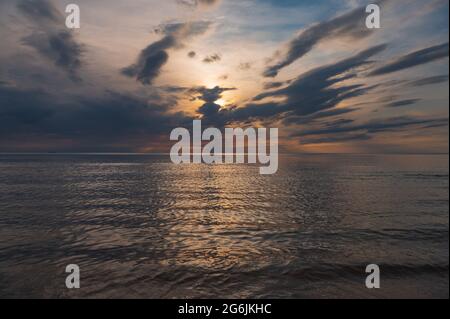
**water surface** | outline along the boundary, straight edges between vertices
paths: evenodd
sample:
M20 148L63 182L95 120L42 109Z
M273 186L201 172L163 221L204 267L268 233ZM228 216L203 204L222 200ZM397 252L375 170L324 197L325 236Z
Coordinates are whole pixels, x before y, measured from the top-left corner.
M122 155L0 155L0 297L7 298L281 298L396 298L403 297L448 298L449 229L448 156L378 155L317 155L283 156L279 172L272 176L260 176L258 166L242 165L174 165L164 156ZM365 287L365 267L373 262L381 267L381 290L370 290ZM81 290L68 290L65 286L65 266L76 263L81 269Z

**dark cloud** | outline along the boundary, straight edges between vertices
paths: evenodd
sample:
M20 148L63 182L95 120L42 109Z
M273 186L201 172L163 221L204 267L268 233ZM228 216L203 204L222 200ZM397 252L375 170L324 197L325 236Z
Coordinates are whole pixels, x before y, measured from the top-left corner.
M154 79L159 76L162 68L167 62L169 58L168 50L183 47L183 42L195 36L203 34L207 31L211 24L210 22L202 21L196 21L198 22L168 24L161 26L155 30L155 33L164 35L162 39L151 44L148 47L141 51L136 63L123 69L122 70L122 74L133 78L145 85L149 85L153 83Z
M188 53L188 57L191 58L195 58L196 56L196 52L195 51L191 51Z
M360 7L352 11L327 21L316 24L301 32L301 33L288 43L287 50L282 59L277 63L268 67L264 72L264 77L274 77L278 75L279 71L302 57L312 50L317 44L326 39L342 37L348 37L354 40L362 39L372 34L373 30L366 27L365 22L367 15L365 11L365 7ZM389 0L384 0L376 2L380 5L388 1Z
M21 89L10 86L0 86L0 151L11 150L15 145L8 145L8 140L14 138L19 145L36 136L43 140L68 140L77 145L83 145L75 151L82 151L92 147L103 150L115 150L115 145L121 145L125 142L129 151L137 150L156 137L169 134L174 127L187 126L192 119L180 113L173 114L169 112L171 105L162 103L163 98L151 96L150 100L156 100L160 103L150 101L148 96L135 96L110 91L98 96L71 96L71 100L65 102L50 94L42 91ZM41 146L46 150L53 149L51 144ZM141 141L137 144L132 141L136 139Z
M354 122L356 120L351 119L347 119L341 118L343 119L339 119L325 123L326 126L330 127L334 127L344 125L350 124Z
M204 58L203 61L205 63L213 63L221 61L221 57L220 55L216 53L217 54L213 54Z
M420 65L441 59L449 56L449 42L442 44L430 47L410 53L399 58L394 61L389 63L374 70L368 75L375 76L387 74L399 71Z
M221 107L221 106L215 103L208 103L210 102L203 104L197 111L197 113L201 114L207 118L209 118L214 115L217 114Z
M330 135L334 136L338 133L341 137L343 134L360 132L359 133L371 134L394 131L412 127L420 127L424 128L431 125L435 127L442 126L448 126L448 119L427 119L411 117L393 117L395 118L380 119L357 125L337 125L323 128L301 131L294 134L292 136L302 137L326 135Z
M394 108L399 107L407 106L412 105L422 100L420 99L404 99L406 100L401 100L392 102L386 105L386 107Z
M81 59L83 51L83 46L77 42L72 32L68 31L65 27L64 17L49 0L20 0L17 5L18 10L34 25L35 30L32 34L27 36L22 39L22 43L35 49L40 55L53 62L54 64L67 72L73 80L80 80L78 74L78 70L81 66Z
M150 45L145 49L141 53L138 59L137 63L123 69L121 73L129 77L134 77L140 82L147 85L152 83L152 82L160 73L161 68L167 63L169 56L166 50L172 47L176 44L176 39L172 36L167 36L162 39Z
M225 88L217 86L213 88L207 88L203 86L189 89L187 92L191 97L191 100L199 100L205 103L197 110L197 113L202 114L205 119L213 117L221 111L221 106L215 103L217 100L221 99L224 92L228 91L237 90L234 88Z
M34 124L42 122L53 114L54 110L49 106L51 101L49 97L43 92L39 90L20 90L12 86L4 85L0 85L0 131L2 136L23 130L24 131L33 126Z
M408 85L414 87L418 87L436 84L445 83L443 82L448 82L449 78L449 76L447 75L438 75L440 76L436 76L428 77L413 81L409 82Z
M75 41L72 34L66 31L62 31L53 34L35 33L22 39L23 43L34 48L43 56L54 62L59 67L66 70L72 79L76 81L80 80L78 75L78 71L81 66L81 57L83 50L82 46Z

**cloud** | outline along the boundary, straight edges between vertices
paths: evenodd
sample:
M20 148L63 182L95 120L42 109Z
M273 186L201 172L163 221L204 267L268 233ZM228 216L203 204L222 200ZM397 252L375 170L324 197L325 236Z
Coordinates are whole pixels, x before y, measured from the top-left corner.
M364 134L352 134L344 136L331 136L316 138L309 138L301 139L301 144L303 145L322 144L326 144L339 143L353 141L366 141L371 139L371 136L363 133Z
M49 106L50 98L43 92L39 90L21 90L9 85L0 85L0 103L1 107L0 112L0 128L1 136L6 136L11 133L23 130L26 131L31 126L44 121L54 113L54 110Z
M214 5L220 2L220 0L197 0L197 4L198 3L201 5Z
M177 49L183 47L184 41L196 36L204 34L209 28L212 23L205 21L195 21L197 22L167 24L161 26L154 31L158 34L162 34L163 38L151 44L140 53L136 63L122 69L122 74L126 76L134 78L138 81L145 85L149 85L153 83L154 79L159 76L162 68L169 60L168 49Z
M150 45L142 51L138 59L137 63L122 69L122 74L130 77L134 77L143 84L147 85L152 84L153 80L159 75L162 67L167 63L169 56L166 50L172 47L177 43L173 36L167 36L162 39Z
M162 135L166 135L175 127L188 125L192 119L181 113L169 113L172 102L164 103L164 97L152 96L139 96L111 91L93 96L71 96L70 101L62 101L51 94L40 90L21 89L10 86L0 85L0 145L1 150L14 150L14 144L8 143L8 140L15 139L19 146L37 135L40 140L65 140L80 146L75 151L82 151L91 149L104 150L116 150L119 144L122 150L134 151ZM41 146L46 150L54 150L51 144ZM67 147L73 147L69 142Z
M212 54L212 55L205 57L203 60L204 63L213 63L221 61L221 56L218 54Z
M388 107L393 108L407 106L412 105L422 100L420 99L404 99L406 100L395 101L388 104L385 106Z
M62 15L49 0L22 0L17 4L17 8L23 13L29 17L36 19L37 22L43 24L55 24L61 22Z
M279 88L285 85L290 83L292 81L286 81L282 82L267 82L263 84L264 91L265 90L270 90Z
M232 114L229 114L234 120L272 116L286 112L288 116L308 116L317 112L332 109L345 100L366 94L372 88L359 84L345 85L345 80L356 78L356 73L353 72L359 67L366 65L370 63L369 58L385 50L386 45L378 45L363 51L347 59L342 60L330 65L325 66L314 69L301 75L290 83L287 87L276 90L263 93L254 98L254 102L258 102L270 98L284 98L282 102L250 103L243 107L235 109Z
M304 10L314 18L320 6L299 6L287 8L278 3L266 12L268 6L229 6L217 17L217 24L232 21L232 29L221 29L215 40L229 48L238 43L248 43L247 56L230 56L209 46L212 38L202 44L192 42L212 28L212 22L174 23L159 25L151 39L135 52L135 59L114 67L108 53L118 51L111 39L119 35L110 29L121 10L115 4L101 16L104 38L95 29L82 31L84 39L98 40L98 50L85 50L76 33L65 31L63 16L50 0L15 0L11 3L0 0L4 4L0 10L4 48L0 54L0 150L49 151L137 151L158 139L164 152L170 144L166 134L176 127L191 127L193 118L202 118L206 124L218 127L255 125L284 127L282 135L298 132L301 137L279 141L289 146L299 140L302 144L349 143L368 140L381 134L389 140L391 130L415 137L414 143L434 148L448 145L446 129L430 129L448 126L448 120L438 118L445 116L441 96L427 101L429 118L411 117L385 118L394 111L385 107L406 107L395 109L395 113L402 114L411 109L406 106L420 101L409 96L413 88L421 87L413 97L424 98L438 92L428 85L448 82L446 71L438 67L444 62L426 66L421 75L415 72L405 79L365 78L371 71L400 62L407 65L402 59L374 61L386 46L377 46L332 62L305 72L294 74L292 78L258 79L260 54L263 47L269 46L296 25L294 10ZM352 27L365 20L365 10L354 10L355 17L364 17L350 21L351 13L306 27L270 64L277 73L291 63L310 54L333 38L353 44L360 38L360 45L388 38L408 37L417 43L426 42L426 38L443 38L445 31L437 27L443 18L424 17L427 28L413 34L407 33L420 27L410 19L412 28L376 30L377 35L368 39L372 31ZM209 79L223 85L212 88L199 86L205 79L197 63L217 52L223 55L220 64L229 67L227 72L220 68ZM151 19L165 21L200 16L185 8L173 13L173 3L157 8ZM186 74L172 74L163 81L171 84L159 87L157 79L174 59L176 49L186 61ZM123 88L131 90L130 86L119 79L118 68L126 66L122 73L147 86L125 93ZM196 114L175 113L178 99L187 96L194 102L186 105L187 110L195 104ZM420 55L415 60L434 61L436 55L448 56L448 43L443 50L435 49ZM256 10L263 15L280 14L274 21L242 20ZM92 59L82 84L73 86L66 74L75 79L80 76L81 67ZM142 10L143 17L133 17L133 29L148 26L150 16ZM377 141L355 145L371 151L377 151ZM238 105L223 105L223 99L233 95ZM196 9L209 6L199 1L190 1ZM235 95L233 85L247 91ZM336 11L349 6L336 3ZM398 52L398 43L394 41L392 50ZM402 139L399 147L405 147L408 141ZM380 118L366 123L368 116ZM380 112L376 115L371 112L376 108ZM267 42L258 41L262 35ZM194 76L196 66L200 73ZM207 62L219 62L214 58ZM95 8L88 4L87 10ZM104 63L95 63L100 58ZM214 69L220 66L208 65Z
M428 77L413 81L409 82L408 85L414 87L420 87L429 85L438 84L446 82L448 82L449 78L449 76L447 75L438 75L440 76L436 76Z
M215 103L208 103L210 102L203 104L197 111L197 113L201 114L207 118L210 118L216 114L217 114L221 107L221 106Z
M350 112L356 109L346 108L338 111L333 109L345 100L361 96L369 92L373 87L360 84L347 85L344 81L356 78L356 72L358 68L371 63L368 59L386 49L386 45L378 45L358 53L351 57L326 66L319 67L303 74L294 80L288 81L289 85L280 89L259 94L250 102L241 107L226 109L207 107L207 112L203 112L204 119L213 122L218 126L222 126L228 123L239 122L247 122L253 120L267 120L273 118L281 119L286 122L289 118L293 118L291 123L313 120L314 114L322 112L329 112L328 114L322 113L323 116L334 116L333 113ZM262 102L270 98L276 98L276 101ZM210 98L207 102L211 102ZM216 100L218 95L215 95Z
M244 63L240 63L238 67L239 70L244 71L250 70L252 68L252 64L250 62L246 62Z
M208 7L213 6L219 3L222 0L177 0L177 3L187 6L192 7Z
M383 75L403 70L420 65L424 64L444 58L449 56L449 42L442 44L430 47L410 53L399 58L394 61L389 63L374 70L370 72L369 76L376 76Z
M206 119L213 117L221 111L221 106L215 102L222 98L222 94L227 91L237 90L234 88L229 88L221 87L217 86L213 88L207 88L203 86L198 86L200 87L195 87L187 90L188 95L190 95L192 100L199 100L205 102L196 112L200 114Z
M342 118L329 122L325 123L326 126L331 127L335 127L335 126L351 124L352 123L356 121L352 119L346 119Z
M342 107L315 113L308 116L291 116L287 117L283 120L283 124L288 126L294 124L309 124L317 120L322 119L329 118L333 118L337 116L346 114L354 112L360 109L358 108L346 107Z
M402 117L398 117L374 120L363 124L353 125L336 125L323 128L301 131L293 134L292 136L299 137L318 136L323 135L342 136L342 134L359 132L360 133L371 134L394 131L412 127L420 127L425 128L431 126L435 127L442 126L448 126L448 119L428 119L404 116Z
M288 66L308 53L318 44L322 41L330 38L347 37L353 40L357 40L367 37L373 33L373 30L366 27L365 22L367 14L364 7L360 7L343 15L339 16L327 21L316 24L308 28L303 31L288 43L286 51L283 55L282 59L275 64L267 67L263 74L266 77L276 77L281 69ZM376 2L380 5L389 0L383 0Z
M79 81L78 71L82 64L80 58L83 51L82 46L75 41L72 34L66 31L62 31L54 34L33 33L32 35L23 38L23 43L34 48L43 56L54 62L55 65L67 71L73 81Z
M237 88L231 88L221 87L217 86L213 88L207 88L203 86L199 86L199 87L190 88L187 93L191 96L192 100L199 100L212 103L222 98L222 94L227 91L237 90L235 89Z
M35 49L42 56L67 72L72 80L79 81L78 71L82 64L81 59L83 52L83 46L77 42L72 32L65 29L64 17L49 0L20 0L17 5L18 10L35 26L36 30L31 34L22 39L22 43Z

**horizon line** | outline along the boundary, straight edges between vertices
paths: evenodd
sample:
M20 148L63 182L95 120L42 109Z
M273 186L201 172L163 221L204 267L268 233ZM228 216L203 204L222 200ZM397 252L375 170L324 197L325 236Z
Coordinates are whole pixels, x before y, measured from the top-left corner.
M139 152L0 152L0 155L130 155L153 156L170 156L170 153L165 153L157 152L153 153ZM280 151L279 155L449 155L449 152L426 152L422 153L418 152L398 152L400 153L392 152L366 153L362 152L358 153L359 152L299 152L281 153ZM248 153L244 153L234 154L232 155L258 155L256 154ZM201 155L201 153L189 153L190 156L195 155ZM217 155L227 156L227 153L222 153Z

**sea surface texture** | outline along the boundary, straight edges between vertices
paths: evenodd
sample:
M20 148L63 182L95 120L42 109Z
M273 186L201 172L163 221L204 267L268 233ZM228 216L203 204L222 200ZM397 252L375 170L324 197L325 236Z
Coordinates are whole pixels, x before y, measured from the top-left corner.
M281 157L279 172L272 176L261 176L257 165L173 165L166 156L122 155L0 155L0 298L347 298L449 298L449 155L299 155ZM366 289L366 267L369 263L379 265L381 272L381 289ZM69 263L79 265L81 273L81 289L66 289L66 267Z

